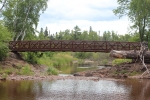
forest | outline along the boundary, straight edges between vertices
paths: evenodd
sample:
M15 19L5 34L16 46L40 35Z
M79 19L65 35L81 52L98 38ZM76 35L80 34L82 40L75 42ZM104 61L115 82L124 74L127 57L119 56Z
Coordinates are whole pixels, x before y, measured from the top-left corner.
M77 25L72 28L72 30L66 29L65 31L61 31L57 32L54 34L50 33L50 29L47 28L49 27L42 27L38 32L37 28L40 16L46 9L48 5L47 4L49 0L0 0L1 7L0 8L0 13L1 17L0 24L0 58L1 61L5 59L10 51L8 48L8 43L9 41L28 40L88 40L93 41L91 40L108 41L117 41L136 42L136 41L140 42L145 41L149 42L150 40L150 11L149 13L150 7L150 0L117 0L118 6L117 8L112 10L114 14L120 18L124 16L127 16L132 23L130 27L133 31L129 33L123 34L118 34L112 30L103 32L104 33L94 31L90 25L89 26L89 30L83 30ZM48 66L58 67L59 66L71 66L69 65L73 60L82 59L87 59L101 61L106 64L109 57L108 54L96 53L92 53L86 52L88 53L74 52L61 53L59 52L24 52L26 53L21 53L24 59L30 63L37 64L45 64ZM64 58L66 59L61 59Z

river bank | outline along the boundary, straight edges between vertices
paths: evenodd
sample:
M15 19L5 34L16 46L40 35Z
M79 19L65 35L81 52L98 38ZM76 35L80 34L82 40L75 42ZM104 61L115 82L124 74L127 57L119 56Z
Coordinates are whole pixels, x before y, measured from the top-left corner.
M8 59L7 57L4 61L0 62L1 69L0 70L0 80L61 80L70 79L87 80L92 80L96 81L104 78L105 79L116 79L133 78L140 78L141 74L145 71L145 69L142 65L141 63L125 63L118 66L107 67L100 69L84 71L76 73L73 75L64 76L56 75L50 75L46 74L47 69L48 67L43 65L31 64L30 64L22 59L19 55L12 53L10 53ZM30 66L30 69L25 69L25 71L27 71L31 70L29 74L23 75L21 74L22 68L27 67L25 66ZM145 75L145 76L141 78L150 78L150 75ZM148 68L150 68L150 64L147 64Z
M150 79L150 74L144 74L142 77L142 75L146 70L145 66L144 68L143 65L139 62L136 63L132 62L130 63L123 63L123 64L110 67L107 68L107 67L101 69L86 71L75 73L74 76L79 76L92 77L107 78L123 79L126 78L139 78L146 79ZM148 68L149 70L150 68L150 64L146 64Z

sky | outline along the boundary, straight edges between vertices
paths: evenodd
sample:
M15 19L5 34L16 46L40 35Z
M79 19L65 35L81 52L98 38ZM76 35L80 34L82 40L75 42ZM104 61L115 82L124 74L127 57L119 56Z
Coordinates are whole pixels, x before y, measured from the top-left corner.
M49 0L48 4L48 8L46 10L43 14L41 14L39 23L38 28L39 32L41 27L45 29L47 26L51 34L53 34L57 32L63 31L67 29L72 30L77 24L81 30L82 31L87 30L88 32L90 25L94 31L99 32L100 30L100 34L103 34L104 31L112 31L112 30L118 34L127 34L128 32L129 26L129 22L127 17L120 18L120 19L116 16L114 14L112 10L117 8L117 0Z

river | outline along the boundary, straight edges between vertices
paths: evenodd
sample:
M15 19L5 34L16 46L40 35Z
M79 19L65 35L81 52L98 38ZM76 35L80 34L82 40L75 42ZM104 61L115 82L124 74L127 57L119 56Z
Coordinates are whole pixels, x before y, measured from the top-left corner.
M87 80L79 80L67 79L65 80L32 80L12 81L0 81L0 100L150 100L150 80L134 79L115 80L101 79L99 81Z
M150 100L150 81L148 80L147 80L127 79L122 81L102 80L96 81L97 82L90 80L72 80L68 79L70 80L64 80L50 81L46 80L38 81L0 81L0 100Z

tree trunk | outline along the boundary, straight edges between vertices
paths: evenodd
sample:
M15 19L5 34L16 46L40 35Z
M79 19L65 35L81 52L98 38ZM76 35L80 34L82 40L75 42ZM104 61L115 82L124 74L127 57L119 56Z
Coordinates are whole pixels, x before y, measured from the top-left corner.
M110 56L116 58L121 58L134 59L140 58L139 55L139 51L129 50L131 51L119 51L113 50L110 52ZM150 51L147 51L144 55L144 59L150 59Z

